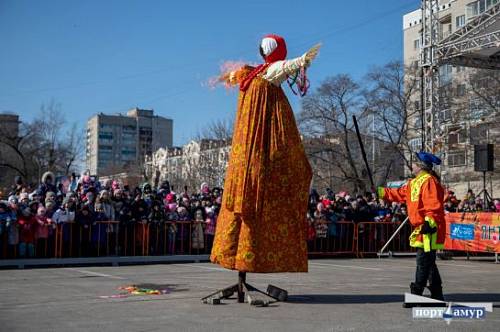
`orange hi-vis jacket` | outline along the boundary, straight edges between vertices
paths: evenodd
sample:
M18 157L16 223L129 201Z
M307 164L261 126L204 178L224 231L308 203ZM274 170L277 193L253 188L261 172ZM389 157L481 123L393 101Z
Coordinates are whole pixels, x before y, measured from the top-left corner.
M414 179L410 180L404 185L398 189L386 188L378 188L379 197L387 201L406 202L410 224L415 228L410 237L410 245L414 247L424 248L425 252L444 248L445 234L446 230L443 200L444 202L444 189L435 177L425 171L421 171ZM430 234L421 234L420 229L426 220L431 228L437 228L437 232Z

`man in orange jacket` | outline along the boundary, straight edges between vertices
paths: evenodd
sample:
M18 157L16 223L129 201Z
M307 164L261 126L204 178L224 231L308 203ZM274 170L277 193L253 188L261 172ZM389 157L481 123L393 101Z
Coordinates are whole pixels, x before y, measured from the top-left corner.
M400 188L396 189L378 187L379 197L387 201L406 202L409 220L414 229L410 237L410 245L417 248L416 259L416 269L415 282L410 284L411 294L422 295L428 281L432 299L444 300L442 290L442 281L436 263L436 250L443 249L446 230L444 212L444 189L441 185L439 177L433 170L433 166L441 163L440 159L431 153L419 152L416 156L416 161L412 163L412 172L417 175Z

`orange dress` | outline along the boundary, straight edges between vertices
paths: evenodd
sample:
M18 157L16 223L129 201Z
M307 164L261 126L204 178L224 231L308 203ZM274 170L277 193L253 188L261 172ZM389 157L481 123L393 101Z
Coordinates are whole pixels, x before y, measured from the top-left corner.
M304 150L292 109L281 87L276 85L261 77L255 77L246 92L240 92L230 157L225 180L222 204L218 218L216 232L211 257L211 261L229 269L247 272L263 273L280 272L308 272L305 220L309 188L312 176L312 171ZM251 71L252 67L245 67L237 73L239 82Z

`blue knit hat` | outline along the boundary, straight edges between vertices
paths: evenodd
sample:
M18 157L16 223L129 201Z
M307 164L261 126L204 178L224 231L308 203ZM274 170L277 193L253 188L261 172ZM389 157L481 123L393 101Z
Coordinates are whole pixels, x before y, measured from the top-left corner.
M427 166L431 168L435 165L440 165L442 160L433 154L422 151L417 153L416 154L418 160L419 160Z

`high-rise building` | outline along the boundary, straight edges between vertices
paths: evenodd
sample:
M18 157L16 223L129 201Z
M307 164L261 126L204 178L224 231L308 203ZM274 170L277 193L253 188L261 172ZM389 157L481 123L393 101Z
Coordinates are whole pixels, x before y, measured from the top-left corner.
M474 170L474 144L495 144L495 171L486 173L487 189L491 195L498 196L500 185L500 106L499 85L500 71L473 68L471 59L466 64L467 54L463 58L453 65L447 63L438 65L435 72L437 76L432 116L436 118L434 122L434 130L432 135L433 149L444 159L440 171L443 183L456 191L458 195L463 195L468 189L472 189L477 193L483 189L483 174ZM436 4L433 9L436 14L437 21L435 33L435 42L441 46L443 41L459 35L466 46L467 37L471 43L477 46L474 51L485 58L495 59L488 53L495 52L494 48L481 49L473 39L482 33L489 34L500 26L500 20L494 19L482 26L474 26L480 16L488 13L498 7L500 0L440 0L427 2ZM404 54L404 62L407 67L415 69L418 74L422 45L422 32L425 28L422 23L422 10L418 9L403 16ZM408 123L415 129L408 132L409 144L414 152L422 148L423 128L422 121L428 121L427 114L423 110L429 109L429 99L424 96L431 95L426 84L421 91L420 87L413 97L412 103L414 110L413 117L408 119ZM461 66L460 61L467 66ZM425 135L429 135L426 128Z
M137 108L133 108L124 115L106 115L102 113L95 115L89 119L87 124L86 161L87 167L92 174L102 175L121 172L126 166L139 166L143 164L146 156L151 156L153 152L161 148L172 147L173 141L173 120L153 114L153 110L145 110Z

